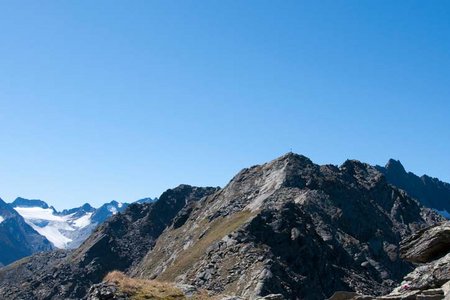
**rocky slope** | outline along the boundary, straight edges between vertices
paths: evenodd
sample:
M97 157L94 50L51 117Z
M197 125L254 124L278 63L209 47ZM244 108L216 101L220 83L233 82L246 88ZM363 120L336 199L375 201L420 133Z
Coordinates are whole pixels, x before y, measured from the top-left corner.
M425 206L435 209L448 218L450 218L450 184L439 180L439 179L424 175L420 177L411 172L407 172L399 160L390 159L384 168L377 165L377 169L385 175L388 182L406 191L409 195L418 200Z
M44 237L40 235L26 223L24 219L13 209L0 198L0 267L37 252L53 250L51 243Z
M242 170L222 189L182 186L165 192L156 203L130 206L123 214L118 214L102 225L76 251L37 255L0 270L0 293L10 299L79 299L85 297L90 285L99 282L109 271L120 270L133 277L148 280L170 281L205 289L215 294L235 295L245 299L253 299L271 294L280 294L286 299L325 299L338 290L355 291L362 294L378 294L387 293L400 283L404 275L413 270L413 265L400 257L399 242L408 235L443 219L431 210L423 208L418 202L388 183L382 173L372 166L356 161L348 161L339 167L330 165L318 166L302 155L289 153L271 162Z

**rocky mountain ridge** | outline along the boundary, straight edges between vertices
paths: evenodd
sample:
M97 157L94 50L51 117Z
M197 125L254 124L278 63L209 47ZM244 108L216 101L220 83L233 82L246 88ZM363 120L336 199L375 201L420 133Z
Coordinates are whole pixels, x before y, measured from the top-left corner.
M443 220L439 215L423 207L403 191L389 184L384 175L374 167L354 160L347 161L339 167L328 165L318 166L304 156L289 153L271 162L242 170L223 188L200 188L181 186L164 193L156 203L131 206L122 214L117 214L103 224L77 249L71 252L62 252L36 255L7 268L0 269L0 293L12 299L79 299L85 297L91 285L100 282L109 271L119 270L132 277L147 280L171 281L205 289L215 294L240 296L245 299L254 299L276 293L287 299L325 299L340 290L376 295L387 293L400 283L405 274L413 270L413 265L400 257L399 242L414 232Z
M399 160L390 159L385 167L377 166L376 167L380 172L384 174L389 183L399 188L404 190L412 197L416 199L425 206L436 210L446 217L450 219L450 184L439 180L439 179L431 177L427 175L418 176L411 172L407 172Z

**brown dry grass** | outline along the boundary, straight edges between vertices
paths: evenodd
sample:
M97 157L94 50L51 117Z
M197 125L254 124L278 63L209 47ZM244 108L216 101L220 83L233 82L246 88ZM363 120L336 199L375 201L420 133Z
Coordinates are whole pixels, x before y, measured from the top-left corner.
M120 291L129 295L131 299L168 299L166 300L186 299L183 293L178 289L171 284L163 282L156 281L131 278L118 271L114 271L105 276L105 281L115 283L119 287Z
M127 276L121 272L115 271L108 273L104 281L115 283L118 287L120 291L128 295L133 300L181 300L188 299L182 292L182 291L171 283L158 281L132 278ZM189 299L194 300L213 300L214 298L209 297L206 292L201 291Z

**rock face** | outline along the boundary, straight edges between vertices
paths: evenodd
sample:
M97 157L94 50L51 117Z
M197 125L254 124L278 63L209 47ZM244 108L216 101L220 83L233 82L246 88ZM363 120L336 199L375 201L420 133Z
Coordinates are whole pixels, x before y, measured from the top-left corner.
M425 264L419 266L405 277L400 288L398 288L391 294L402 294L406 292L418 291L421 294L430 294L444 295L444 292L450 299L450 220L444 223L419 232L403 242L401 248L402 256L407 260L414 262L420 262ZM443 296L438 299L443 299Z
M402 257L409 261L416 263L426 263L440 258L446 255L450 250L450 222L446 222L441 225L417 232L409 238L403 241L400 249Z
M199 188L183 185L173 189L169 190L162 194L159 201L145 204L133 204L128 207L125 214L116 214L98 227L92 235L77 249L71 252L63 251L44 253L27 258L10 266L0 269L0 294L6 299L36 300L53 299L83 299L92 284L101 282L104 276L112 270L127 270L135 263L139 262L149 249L154 245L155 241L161 233L172 221L174 217L185 205L215 191L215 188Z
M388 292L398 284L405 275L413 270L413 265L400 257L399 242L414 232L444 219L422 206L403 191L393 187L375 167L356 161L348 161L339 167L331 165L318 166L304 156L289 153L273 161L243 170L223 188L196 188L184 185L164 193L156 203L138 205L131 205L124 214L118 214L102 225L77 250L54 257L55 253L35 256L8 268L0 269L0 295L6 295L7 299L80 299L86 296L90 286L100 282L109 271L120 270L136 278L187 284L223 295L236 295L235 299L257 299L262 296L268 299L325 299L338 290L355 291L359 293L377 295Z
M53 250L53 247L49 241L44 237L40 235L28 225L22 217L12 208L2 200L0 198L0 267L37 252Z
M440 181L439 179L424 175L420 177L410 172L407 172L401 163L397 160L390 159L384 168L377 165L377 169L385 175L388 182L404 190L412 197L420 201L424 206L436 209L448 217L450 217L450 184Z
M401 246L401 256L408 261L424 263L416 267L416 269L404 277L403 282L389 294L383 297L363 296L353 293L338 292L329 300L336 300L340 299L344 300L371 299L393 299L397 300L404 299L430 299L450 299L450 247L449 238L450 222L448 221L439 225L420 231L404 241Z

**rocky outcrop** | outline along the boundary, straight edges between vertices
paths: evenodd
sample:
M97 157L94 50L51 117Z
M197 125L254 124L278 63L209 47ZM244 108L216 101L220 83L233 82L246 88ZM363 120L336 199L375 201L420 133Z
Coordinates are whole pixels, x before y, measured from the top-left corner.
M450 222L446 222L441 225L423 230L416 233L402 242L400 249L402 257L409 261L416 263L426 263L442 257L450 251Z
M450 222L446 222L436 226L422 230L403 242L401 248L402 257L413 262L418 262L423 263L416 267L412 272L405 276L401 284L390 293L382 297L362 296L355 293L338 292L331 297L330 300L383 299L393 299L397 300L404 299L427 299L431 300L450 299L450 248L448 232L450 227Z
M420 265L412 272L407 275L399 288L394 290L390 295L401 295L405 293L412 293L417 292L417 294L436 295L434 299L443 299L445 293L450 299L450 294L448 290L450 286L450 221L421 231L405 241L401 247L402 256L407 260L414 262L425 263ZM417 295L415 299L423 299Z
M126 300L130 299L128 295L120 291L117 285L113 283L109 282L101 282L103 283L96 284L90 287L87 297L87 300Z

